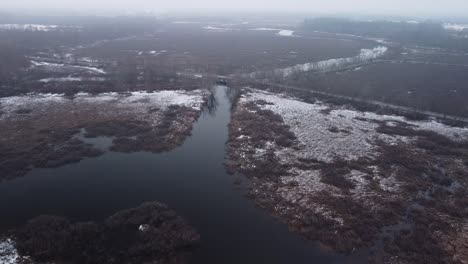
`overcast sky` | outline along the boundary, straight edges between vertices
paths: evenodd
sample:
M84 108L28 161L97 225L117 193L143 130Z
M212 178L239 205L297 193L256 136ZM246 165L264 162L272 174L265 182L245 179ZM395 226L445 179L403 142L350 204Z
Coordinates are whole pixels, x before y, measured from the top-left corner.
M277 11L323 13L365 13L398 14L468 14L468 0L197 0L199 1L191 0L0 0L0 8L26 8L33 9L37 8L76 9L118 9L135 11L138 10L165 11L184 10L216 10L223 9L227 11L243 11L247 10L256 11Z

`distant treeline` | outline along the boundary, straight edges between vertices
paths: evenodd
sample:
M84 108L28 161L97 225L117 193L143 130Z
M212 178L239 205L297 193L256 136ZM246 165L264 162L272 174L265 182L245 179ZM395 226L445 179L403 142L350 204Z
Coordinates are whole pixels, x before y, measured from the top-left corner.
M402 43L435 47L458 50L468 50L468 38L460 37L461 34L468 35L466 31L458 33L446 30L441 23L428 21L417 23L412 22L374 21L363 21L338 18L316 18L314 19L306 19L303 23L303 29L309 31L322 31L326 32L348 34L381 38Z

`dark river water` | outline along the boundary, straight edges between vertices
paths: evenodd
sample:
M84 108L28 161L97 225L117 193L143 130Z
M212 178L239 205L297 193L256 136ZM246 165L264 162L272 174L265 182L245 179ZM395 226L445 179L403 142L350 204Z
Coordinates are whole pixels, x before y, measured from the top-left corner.
M67 216L77 220L100 220L118 211L137 206L146 201L157 201L167 204L197 229L201 236L202 246L194 251L191 263L243 263L290 263L294 264L309 263L342 263L343 257L320 251L316 243L305 241L295 234L288 231L287 226L281 223L266 212L256 207L252 201L244 197L244 191L233 184L234 176L227 174L223 165L230 118L231 104L226 92L229 88L217 85L213 90L217 107L204 111L199 120L195 123L192 136L187 139L183 145L170 152L161 154L141 153L125 154L109 152L100 157L65 166L57 169L37 169L25 176L6 182L0 183L0 226L3 230L14 227L37 215L48 214Z

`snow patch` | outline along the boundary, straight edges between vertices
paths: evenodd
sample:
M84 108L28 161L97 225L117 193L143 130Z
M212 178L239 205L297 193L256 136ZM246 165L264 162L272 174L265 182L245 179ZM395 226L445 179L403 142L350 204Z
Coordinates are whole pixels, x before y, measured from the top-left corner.
M0 24L0 30L13 30L32 31L38 31L47 32L49 31L58 29L58 25L50 25L32 24Z
M93 81L103 81L107 80L105 78L97 77L88 78L80 77L61 77L57 78L48 78L40 79L39 82L47 83L52 82L74 82Z
M207 26L203 27L203 29L213 31L231 31L235 29L230 28L222 27L224 28L218 27L210 26Z
M1 239L0 242L0 263L5 264L15 264L19 263L20 259L21 259L18 253L14 243L11 239Z
M465 30L466 29L468 29L468 25L464 24L459 24L445 23L443 26L445 30L452 31L461 32Z
M99 68L86 66L74 65L66 64L52 63L40 61L36 61L32 60L31 63L31 64L33 68L38 67L57 68L68 67L72 68L85 70L91 72L99 74L106 74L106 70L105 72L104 70Z
M251 29L249 30L258 31L280 31L283 29L269 28L253 28L255 29Z
M368 61L381 57L387 52L388 48L384 46L379 46L372 49L362 49L358 55L354 57L333 59L315 62L302 64L282 69L275 70L275 74L280 74L286 77L295 73L300 72L319 71L328 70L358 63L362 63Z
M294 36L294 31L290 30L282 30L276 34L279 36L283 36L290 37Z
M145 232L151 227L149 225L145 224L144 225L140 225L138 229L140 230L138 231Z

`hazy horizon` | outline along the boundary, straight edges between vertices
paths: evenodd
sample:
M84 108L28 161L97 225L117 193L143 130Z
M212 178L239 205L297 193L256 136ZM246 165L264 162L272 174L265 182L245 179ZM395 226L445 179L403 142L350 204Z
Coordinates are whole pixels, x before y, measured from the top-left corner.
M314 0L305 1L301 0L280 1L254 0L238 0L220 1L208 0L194 1L184 0L162 1L140 0L114 0L116 1L106 0L97 1L89 0L76 1L68 0L44 0L40 1L28 0L19 0L0 3L0 9L5 10L26 10L30 11L47 9L77 11L142 12L211 12L215 11L232 12L298 13L314 13L337 14L343 13L366 14L407 15L423 16L434 15L447 15L466 16L464 10L468 10L468 1L460 0L433 1L421 0L415 0L410 2L402 0L382 0L378 1L368 0L356 0L352 1L342 0L332 0L325 2Z

